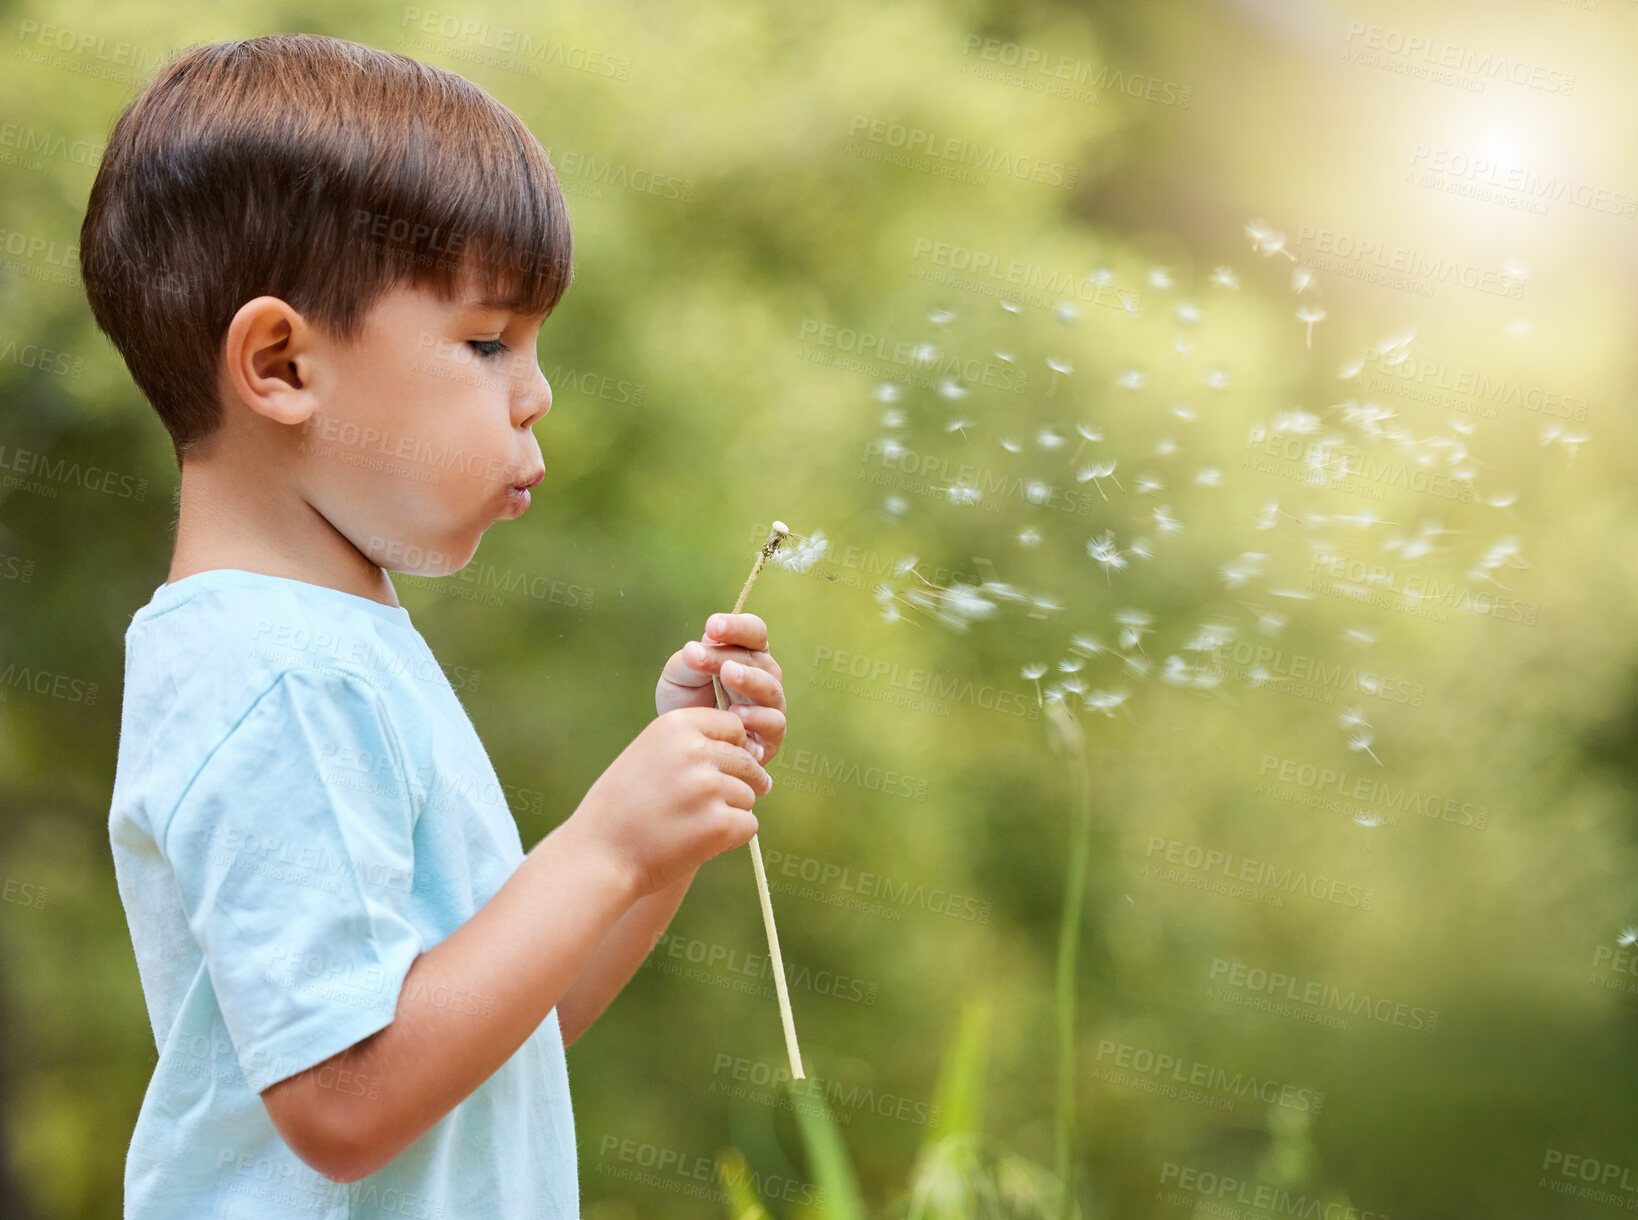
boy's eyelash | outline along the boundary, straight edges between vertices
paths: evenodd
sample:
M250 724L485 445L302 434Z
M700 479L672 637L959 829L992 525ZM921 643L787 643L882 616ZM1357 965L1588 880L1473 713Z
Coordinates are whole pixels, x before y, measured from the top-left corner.
M468 341L468 345L478 352L481 356L490 357L498 355L509 350L506 344L497 338L496 340Z

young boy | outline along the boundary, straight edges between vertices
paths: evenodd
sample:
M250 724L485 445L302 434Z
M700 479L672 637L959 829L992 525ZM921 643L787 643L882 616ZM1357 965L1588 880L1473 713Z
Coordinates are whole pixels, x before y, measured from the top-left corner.
M127 1220L304 1215L538 1219L579 1215L577 1169L565 1053L638 968L705 859L747 843L785 725L781 675L756 616L721 614L664 665L652 720L594 783L575 812L526 855L491 763L449 681L396 598L387 570L443 575L465 566L491 523L521 513L544 470L531 428L552 405L534 356L536 332L570 283L571 238L564 201L543 148L511 111L459 75L339 39L286 34L189 48L164 67L117 121L89 197L80 254L90 307L170 433L180 471L180 510L169 578L131 619L109 835L159 1057L126 1158ZM733 711L716 710L711 675L731 693Z

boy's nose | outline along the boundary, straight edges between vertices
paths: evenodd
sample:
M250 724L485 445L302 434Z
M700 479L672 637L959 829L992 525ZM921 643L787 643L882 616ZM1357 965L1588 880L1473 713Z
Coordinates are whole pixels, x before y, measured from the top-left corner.
M522 400L525 414L519 426L529 428L548 413L552 405L553 399L550 386L544 375L540 374L537 365L538 385L531 387Z

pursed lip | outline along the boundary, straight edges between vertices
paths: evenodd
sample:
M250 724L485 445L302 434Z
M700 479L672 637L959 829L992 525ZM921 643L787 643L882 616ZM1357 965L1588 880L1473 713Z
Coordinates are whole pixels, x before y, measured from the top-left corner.
M521 489L528 489L539 484L543 481L545 473L544 467L542 468L526 480L515 482L509 486Z

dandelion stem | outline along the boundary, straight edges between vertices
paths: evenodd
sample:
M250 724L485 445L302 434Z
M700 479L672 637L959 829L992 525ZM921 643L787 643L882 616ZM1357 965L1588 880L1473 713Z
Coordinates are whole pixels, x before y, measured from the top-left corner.
M757 835L753 833L749 845L768 942L779 1008L793 1080L805 1080L771 904L770 893ZM764 564L791 533L782 522L775 521L768 538L759 550L749 575L733 608L733 613L739 614ZM712 681L718 708L725 711L730 707L729 698L717 675L713 674Z
M1092 826L1091 793L1082 729L1073 715L1060 701L1047 710L1056 723L1057 736L1069 753L1081 805L1071 847L1059 940L1056 979L1057 1036L1059 1056L1055 1135L1055 1167L1060 1190L1059 1220L1068 1220L1075 1213L1074 1150L1076 1125L1075 1020L1076 964Z

